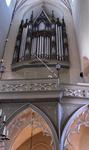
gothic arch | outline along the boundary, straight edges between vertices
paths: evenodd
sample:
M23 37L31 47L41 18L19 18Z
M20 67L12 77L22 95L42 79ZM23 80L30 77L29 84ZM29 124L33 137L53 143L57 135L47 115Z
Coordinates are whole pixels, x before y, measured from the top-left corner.
M49 118L39 109L35 106L31 104L27 104L25 105L24 105L14 112L9 119L8 121L7 119L7 128L9 131L9 135L10 141L1 143L0 145L0 149L3 150L13 150L13 146L18 136L24 129L29 127L29 129L30 129L32 125L32 121L34 121L34 127L33 125L34 129L34 136L37 133L42 131L44 135L51 137L51 142L53 150L57 150L58 148L58 139L55 128L54 127ZM29 134L27 138L30 138L30 134ZM31 115L35 114L34 115L34 116Z
M71 137L71 134L73 136L75 134L79 134L80 132L81 127L83 126L89 128L89 106L87 105L86 105L82 107L77 110L72 116L69 120L64 129L62 135L61 139L61 143L60 150L68 150L72 148L68 148L69 146L72 147L71 140L70 141Z

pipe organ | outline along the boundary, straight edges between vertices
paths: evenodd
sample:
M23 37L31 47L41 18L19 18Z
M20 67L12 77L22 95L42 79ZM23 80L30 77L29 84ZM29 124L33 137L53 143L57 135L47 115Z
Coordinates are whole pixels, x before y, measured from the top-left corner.
M27 60L32 60L37 57L36 56L42 59L51 60L64 61L68 61L69 57L68 46L68 41L66 31L66 27L64 19L60 20L59 19L54 17L54 13L52 10L52 14L49 18L43 9L42 11L37 18L34 19L33 16L33 11L30 20L26 19L26 21L24 21L22 20L19 28L18 33L16 40L15 48L13 58L13 64Z

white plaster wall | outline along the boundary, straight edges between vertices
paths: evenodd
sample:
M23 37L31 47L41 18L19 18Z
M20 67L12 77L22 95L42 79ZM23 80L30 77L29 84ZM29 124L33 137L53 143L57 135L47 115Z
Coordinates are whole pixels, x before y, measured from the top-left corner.
M75 27L77 39L79 48L80 55L81 61L81 71L84 71L84 66L83 57L87 57L89 60L89 0L73 0L72 5L73 15ZM88 81L87 79L86 81Z
M9 27L11 18L14 5L15 1L15 0L11 2L10 6L8 7L5 0L0 0L0 59L1 59L3 55L4 47L6 36L8 32Z

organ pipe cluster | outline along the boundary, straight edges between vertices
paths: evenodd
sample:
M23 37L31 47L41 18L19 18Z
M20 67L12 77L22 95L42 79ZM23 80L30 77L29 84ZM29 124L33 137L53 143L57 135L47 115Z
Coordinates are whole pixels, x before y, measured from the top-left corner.
M48 17L48 16L44 10L42 10L38 17L34 19L33 15L33 11L30 18L30 20L26 18L26 21L22 20L20 25L19 27L18 34L16 40L15 48L13 58L13 64L19 62L21 62L27 60L33 60L35 57L36 56L42 59L51 60L63 61L67 61L69 60L68 45L68 41L66 31L66 27L64 19L59 20L59 18L55 18L54 16L54 12L52 10L52 15Z

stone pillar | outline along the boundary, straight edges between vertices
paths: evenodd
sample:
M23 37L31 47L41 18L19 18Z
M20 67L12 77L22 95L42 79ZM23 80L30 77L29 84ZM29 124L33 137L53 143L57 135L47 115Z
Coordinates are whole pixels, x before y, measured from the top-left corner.
M59 136L59 150L60 150L60 142L61 136L60 138L61 126L62 114L62 107L60 103L58 103L58 124L59 134L58 132Z

